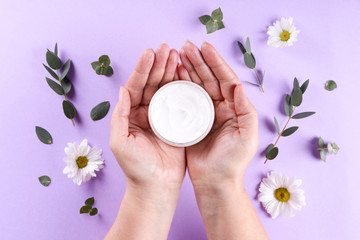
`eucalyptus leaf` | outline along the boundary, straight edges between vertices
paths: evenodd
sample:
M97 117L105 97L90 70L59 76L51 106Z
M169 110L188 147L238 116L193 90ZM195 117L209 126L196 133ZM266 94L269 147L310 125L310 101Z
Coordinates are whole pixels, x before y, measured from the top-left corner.
M204 25L205 25L210 21L212 21L212 18L208 15L202 15L204 16L199 17L200 22Z
M45 175L44 175L42 176L41 176L38 178L40 183L44 186L47 186L45 187L49 186L50 182L51 184L51 180L49 176Z
M251 54L251 48L250 41L249 37L247 37L246 42L246 52L249 54Z
M323 148L324 146L324 142L321 136L320 136L318 140L318 144L319 148Z
M222 21L218 21L217 24L218 25L217 30L219 30L225 28L225 27Z
M108 67L104 69L104 75L109 76L113 75L113 70L111 66L108 66Z
M220 7L219 8L214 10L211 14L211 17L213 20L222 21L223 17L223 14Z
M309 84L309 79L307 80L302 84L300 88L301 88L302 93L304 94Z
M299 127L297 126L293 126L295 127L292 127L285 129L281 135L282 136L284 137L292 135Z
M103 69L103 67L102 69L99 65L97 68L96 66L95 72L99 75L102 73Z
M60 95L64 95L65 93L63 88L59 84L52 80L46 77L46 80L48 84L54 91L55 92Z
M89 213L90 209L91 211L91 206L85 205L86 206L82 206L80 209L80 214L87 213Z
M104 66L105 68L109 66L110 64L110 59L108 55L103 55L99 57L99 62L100 64L104 64Z
M269 145L266 150L266 154L268 154L268 153L272 148L273 150L274 144L269 144Z
M242 53L245 54L246 52L246 50L242 43L239 41L237 41L238 46Z
M90 216L94 216L98 213L98 209L96 208L92 208L89 213Z
M293 91L292 95L291 96L291 104L295 106L300 106L302 102L302 92L300 88L295 88Z
M46 56L46 60L48 64L51 68L56 70L59 69L60 69L62 63L61 62L60 58L52 52L48 50L47 49Z
M249 81L244 81L254 86L260 87L261 86L255 83L253 83Z
M95 70L98 68L100 68L101 64L97 61L95 61L91 63L92 68Z
M56 73L50 68L44 64L43 65L45 68L49 73L49 74L57 80L59 80L59 79Z
M284 108L286 115L290 117L293 111L293 105L291 103L291 99L289 95L287 94L285 98L284 104Z
M325 163L326 161L326 155L327 155L325 150L322 149L320 152L320 157Z
M69 93L72 87L72 84L69 78L67 77L66 77L61 81L62 87L63 89L65 94Z
M293 89L300 88L298 79L296 77L294 78Z
M253 54L249 54L247 51L244 55L244 61L247 67L251 69L254 69L256 65L256 62L254 57Z
M76 116L76 110L74 106L71 102L67 100L63 100L63 109L64 113L67 118L72 119Z
M98 120L99 120L103 118L107 115L110 105L110 103L109 101L105 101L105 102L100 103L94 107L91 111L90 115L93 121Z
M85 205L92 206L93 205L95 200L94 201L94 197L93 197L86 199L85 204Z
M276 147L272 148L266 155L266 157L268 160L272 160L275 159L278 154L279 150L278 147Z
M291 117L294 119L300 119L308 117L316 113L314 112L301 112L303 113L299 113Z
M325 86L326 90L331 91L332 91L337 88L337 86L336 82L332 80L329 80L327 81Z
M54 49L54 52L57 57L58 55L58 47L56 42Z
M71 64L71 60L69 58L65 64L64 64L62 68L62 72L61 75L60 80L64 79L67 75L70 69Z
M212 21L211 21L207 23L206 26L207 34L208 34L212 33L216 31L218 27L218 25Z
M37 126L35 128L36 134L39 140L45 144L51 144L52 142L52 137L49 132L45 129L41 127Z
M279 126L278 122L275 116L274 115L274 120L276 131L278 134L279 135L280 135Z

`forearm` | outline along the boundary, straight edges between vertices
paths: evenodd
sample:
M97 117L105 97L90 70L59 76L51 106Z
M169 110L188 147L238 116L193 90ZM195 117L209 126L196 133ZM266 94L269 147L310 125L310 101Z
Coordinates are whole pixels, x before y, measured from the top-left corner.
M124 239L131 240L133 239L140 240L144 239L149 240L157 240L166 239L170 228L172 219L174 214L178 198L179 190L165 187L161 187L153 189L140 189L132 186L128 186L120 207L116 220L105 238L106 240Z
M194 186L197 201L204 223L207 235L209 240L220 240L224 239L229 240L249 239L253 240L258 239L268 239L267 235L255 211L242 183L226 183L228 184L201 186Z

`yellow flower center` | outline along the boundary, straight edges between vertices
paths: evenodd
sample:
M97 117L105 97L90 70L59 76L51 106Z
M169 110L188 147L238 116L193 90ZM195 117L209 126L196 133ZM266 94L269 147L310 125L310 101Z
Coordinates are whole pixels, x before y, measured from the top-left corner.
M280 35L281 42L282 41L287 41L290 37L290 33L287 31L283 31Z
M276 189L274 193L277 200L281 202L287 202L290 198L290 194L286 188L281 188L283 187Z
M80 169L86 167L88 162L88 159L87 158L83 156L79 156L76 160L77 165Z

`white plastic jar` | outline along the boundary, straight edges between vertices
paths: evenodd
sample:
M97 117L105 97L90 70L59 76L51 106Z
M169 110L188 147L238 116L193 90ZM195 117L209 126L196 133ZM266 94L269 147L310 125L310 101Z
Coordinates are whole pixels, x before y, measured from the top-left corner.
M211 129L213 124L215 115L213 103L209 95L201 86L189 81L180 80L178 81L174 81L165 85L158 90L151 99L148 111L148 117L150 125L155 134L163 141L170 145L180 147L187 147L195 144L199 142L207 136Z

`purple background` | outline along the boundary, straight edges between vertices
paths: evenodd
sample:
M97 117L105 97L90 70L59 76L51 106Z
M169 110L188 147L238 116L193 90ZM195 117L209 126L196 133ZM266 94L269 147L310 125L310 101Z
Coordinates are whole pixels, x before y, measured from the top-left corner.
M161 42L167 42L171 47L179 49L187 38L199 46L205 40L213 44L242 80L255 81L254 73L245 66L235 42L250 36L258 70L266 70L265 95L256 87L246 84L246 91L259 112L260 143L258 152L247 170L245 182L247 190L260 217L271 239L359 239L359 186L358 182L359 156L357 149L359 141L359 108L357 103L359 88L360 2L355 0L289 1L182 1L69 1L2 1L0 11L0 70L1 74L0 131L0 239L102 239L113 223L125 190L124 176L108 146L110 116L117 99L119 86L124 85L142 51L150 47L156 49ZM292 218L271 219L256 199L258 185L267 172L276 169L286 175L294 175L302 179L308 204ZM293 136L281 139L279 143L280 153L277 159L264 165L263 149L276 138L272 121L274 114L282 127L286 120L282 105L284 94L290 92L295 75L302 82L310 77L310 84L302 105L297 111L317 111L316 115L310 118L290 121L290 125L297 125L301 127ZM80 141L86 137L91 145L102 149L106 165L97 178L78 187L61 172L65 166L63 159L66 142ZM45 62L46 48L52 49L58 41L60 57L64 60L71 58L73 63L70 75L75 90L69 95L78 111L75 129L63 114L61 106L62 99L48 87L44 77L49 75L40 63ZM196 203L191 183L186 174L168 240L206 239L204 228ZM294 18L295 26L302 31L293 47L277 49L266 44L266 28L281 16ZM219 6L223 9L225 29L209 35L197 19L200 15L207 14ZM335 141L341 149L337 156L328 156L328 163L323 163L314 152L314 139L320 135L327 141ZM111 77L97 76L89 64L102 54L109 54L115 74ZM93 122L88 115L92 107L105 100L111 101L110 113L101 121ZM85 199L92 196L96 198L95 206L100 210L98 216L79 215L79 209ZM51 146L39 143L34 130L35 124L44 127L52 134L54 142ZM339 88L330 93L324 89L324 84L329 78L337 81ZM45 173L53 179L48 189L40 185L37 178Z

